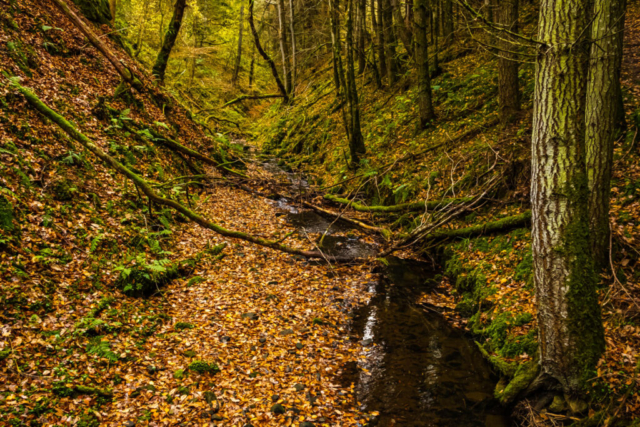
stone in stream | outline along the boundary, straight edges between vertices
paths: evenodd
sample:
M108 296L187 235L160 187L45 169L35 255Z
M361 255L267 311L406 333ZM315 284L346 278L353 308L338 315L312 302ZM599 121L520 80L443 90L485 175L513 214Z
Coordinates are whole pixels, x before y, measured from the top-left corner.
M250 313L246 313L241 315L242 318L245 318L251 320L257 320L259 316L255 313L251 312Z
M300 383L296 383L294 386L294 389L298 392L303 391L305 387L304 385Z
M291 329L286 329L280 332L281 337L282 336L285 336L293 334L295 332Z
M315 427L315 425L311 422L305 422L307 421L301 423L300 422L299 427Z
M131 421L127 421L123 423L124 427L133 427L135 426L135 422Z
M365 339L360 342L362 346L370 346L373 342L373 340L371 339Z
M261 343L265 343L266 342L266 338L263 337L259 339L260 344Z
M280 396L278 395L272 395L271 399L272 399L273 402L277 402L279 400Z
M299 341L296 345L297 350L298 349L301 349L305 346L301 343Z

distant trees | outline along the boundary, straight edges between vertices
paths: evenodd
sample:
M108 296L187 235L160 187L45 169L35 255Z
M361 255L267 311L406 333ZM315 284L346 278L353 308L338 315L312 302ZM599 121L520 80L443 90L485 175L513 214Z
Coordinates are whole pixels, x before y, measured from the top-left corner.
M417 86L419 114L419 128L423 129L436 116L432 105L430 73L428 55L427 32L427 0L414 0L414 15L415 21L414 25L415 39L415 61L418 81Z
M181 27L187 0L176 0L174 7L174 12L168 28L164 38L162 46L157 56L157 58L152 70L153 75L162 83L164 81L165 73L169 57L174 46L177 37Z
M498 39L499 52L498 65L498 103L500 111L500 118L502 122L506 124L512 120L520 109L520 96L518 70L518 56L516 52L517 46L516 41L508 32L517 32L518 28L518 0L501 0L495 13L499 27L510 31L500 33Z
M244 5L241 5L240 10L239 22L238 37L238 43L236 59L233 72L232 79L232 84L237 87L242 55L242 49L243 33L244 23L243 19Z

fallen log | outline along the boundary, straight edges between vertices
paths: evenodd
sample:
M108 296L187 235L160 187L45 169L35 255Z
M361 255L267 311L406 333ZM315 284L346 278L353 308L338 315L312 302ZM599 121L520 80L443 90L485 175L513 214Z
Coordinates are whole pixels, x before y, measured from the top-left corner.
M137 186L152 202L172 208L202 227L213 231L223 236L242 240L290 254L302 256L307 258L326 259L325 255L320 251L312 251L293 248L282 244L277 241L269 240L238 231L227 229L203 217L174 200L168 199L158 195L147 181L119 162L96 145L89 138L79 131L63 117L45 104L30 90L20 85L17 78L11 79L13 85L27 100L30 104L44 116L56 124L70 136L108 165L122 175L134 182ZM330 257L331 261L345 262L362 260L350 258Z
M242 95L224 104L222 108L224 108L228 106L239 102L248 99L264 99L279 98L283 98L283 94L268 94L264 95Z
M306 206L312 209L322 213L339 219L350 223L362 228L379 233L383 237L388 240L390 238L391 234L390 230L380 227L373 226L357 220L347 217L343 216L343 215L320 207L305 201L303 201L304 206Z
M495 221L458 229L441 230L433 232L426 236L424 240L429 243L442 241L453 238L464 238L477 237L488 234L499 232L507 231L528 226L531 224L531 211L528 210L520 214L503 218Z
M454 204L460 204L469 202L474 199L470 197L454 199L445 199L438 201L425 201L406 203L388 206L367 206L360 203L328 194L323 197L330 201L351 206L355 210L360 212L383 213L391 213L411 211L423 212Z
M53 1L63 13L85 36L96 49L101 52L104 57L111 63L122 78L139 92L144 92L144 87L141 81L126 67L117 59L109 49L98 37L80 17L71 10L64 0L53 0Z

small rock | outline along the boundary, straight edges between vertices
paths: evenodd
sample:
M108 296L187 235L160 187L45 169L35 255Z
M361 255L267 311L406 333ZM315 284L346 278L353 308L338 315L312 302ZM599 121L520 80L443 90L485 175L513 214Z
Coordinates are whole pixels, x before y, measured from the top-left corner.
M211 418L212 421L221 421L225 419L221 416L216 414L214 415L212 415Z
M271 408L271 412L275 414L284 414L286 411L285 407L283 405L279 404L274 404Z
M334 286L330 289L333 291L338 291L341 289L337 286Z
M255 427L251 424L246 424L242 427Z
M301 349L305 346L301 343L299 341L296 345L297 350L298 349Z
M362 346L366 346L365 347L370 345L374 342L373 341L372 339L365 339L360 342Z
M566 404L565 406L565 401L564 397L560 395L556 395L553 399L552 404L548 407L548 411L555 413L559 413L565 410Z
M245 318L251 320L257 320L259 316L255 313L251 312L250 313L246 313L241 315L242 318Z
M280 335L285 336L293 334L295 332L291 329L286 329L282 331L281 330Z
M228 336L222 336L220 339L221 342L226 343L230 341L232 339Z
M257 347L256 349L256 346L251 346L250 349L250 351L256 351Z
M311 422L303 422L299 424L299 427L315 427L315 425Z
M123 423L124 427L133 427L135 426L135 422L131 421L127 421Z
M280 396L278 395L272 395L271 400L272 398L272 402L277 402L280 398Z
M259 339L260 344L261 343L265 343L266 342L266 338L263 337Z
M294 386L295 390L298 392L302 391L302 389L303 391L305 387L304 385L300 383L296 383Z
M565 396L566 403L567 403L572 413L576 414L580 414L585 412L588 408L588 407L587 403L583 400L579 398L573 398Z

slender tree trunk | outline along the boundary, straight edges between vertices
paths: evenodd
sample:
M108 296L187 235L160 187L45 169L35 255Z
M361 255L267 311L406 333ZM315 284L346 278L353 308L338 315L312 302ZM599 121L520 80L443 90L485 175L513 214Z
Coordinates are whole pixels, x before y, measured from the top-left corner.
M541 43L537 60L535 83L532 160L532 210L533 218L532 243L540 349L541 379L558 383L568 395L577 394L591 374L604 348L604 334L596 290L598 280L590 253L587 175L586 171L585 116L586 91L589 53L589 0L541 0L538 39Z
M358 70L359 74L364 73L366 66L365 38L366 34L366 0L357 0L358 9L357 30L357 51L356 51L358 59Z
M380 70L380 60L379 56L380 50L378 39L378 33L379 31L376 16L375 4L375 0L371 0L370 7L371 5L371 15L372 29L371 46L372 66L376 83L376 87L381 90L382 86L382 82ZM378 58L376 58L376 54L378 54Z
M432 43L434 47L434 73L436 76L439 72L439 56L438 37L437 24L435 16L436 10L435 11L433 5L436 0L430 0L429 10L431 33L431 37Z
M435 116L432 102L430 74L428 56L427 31L427 0L414 0L414 11L415 53L415 60L418 78L418 94L419 116L419 128L423 130Z
M291 45L291 55L292 59L291 68L291 95L295 89L296 75L296 41L294 23L295 23L294 16L294 11L293 0L289 0L290 19Z
M115 27L116 18L117 6L117 0L109 0L109 4L111 15L111 25L114 29Z
M360 158L366 151L361 130L359 103L356 81L354 58L354 41L353 32L354 2L359 0L348 0L347 27L347 34L346 38L347 46L347 99L349 106L349 116L351 130L349 144L352 167L357 167Z
M409 56L413 56L412 34L407 27L402 16L401 9L401 5L399 0L391 0L391 5L393 17L395 34L399 37L405 48Z
M386 61L387 67L387 77L390 85L396 84L398 73L398 68L396 54L396 50L397 40L394 31L393 18L393 14L390 0L382 0L382 31L384 36Z
M160 83L164 82L165 73L169 58L182 24L182 21L186 4L186 0L176 0L174 7L174 12L164 39L163 43L152 70L153 75L157 78Z
M142 16L138 23L139 27L138 31L138 35L136 45L136 50L134 56L137 60L142 48L142 39L146 29L148 12L149 8L150 0L144 0L145 2L144 11Z
M232 82L233 86L237 86L240 69L241 60L242 54L242 47L243 31L244 23L243 18L244 6L242 3L240 10L240 14L238 36L238 42L236 59L232 78Z
M442 29L442 33L444 40L444 46L448 47L453 41L453 0L441 0L441 7Z
M255 56L255 45L253 45L252 49L250 65L249 74L249 78L248 87L252 89L254 77Z
M330 18L333 58L334 83L339 97L341 96L344 79L344 72L342 63L341 42L339 22L339 7L338 0L329 0L330 6Z
M371 0L372 14L372 19L375 33L377 40L378 57L380 66L380 74L381 78L386 78L387 74L387 67L384 32L382 6L382 0ZM375 4L377 3L377 20L376 17Z
M590 191L589 204L591 235L591 248L597 270L604 268L608 262L609 236L610 232L609 225L610 185L613 156L613 146L617 131L617 123L619 107L620 75L622 56L624 19L626 4L625 0L596 0L591 35L593 42L591 51L586 110L587 171Z
M286 16L285 9L284 0L276 0L278 14L279 42L282 61L283 75L285 83L285 87L288 94L291 94L291 75L289 46L287 42Z
M518 73L518 60L517 56L514 52L517 48L515 41L506 34L500 34L499 38L498 81L500 118L502 122L506 124L514 119L516 114L520 109L520 95ZM498 24L501 28L505 28L513 32L517 32L518 10L518 0L502 0L497 11Z
M270 68L279 90L282 95L286 104L289 102L289 97L288 93L279 76L276 65L272 59L261 46L259 36L254 23L254 0L249 0L249 22L254 41L255 46L258 51L263 58L268 64Z

